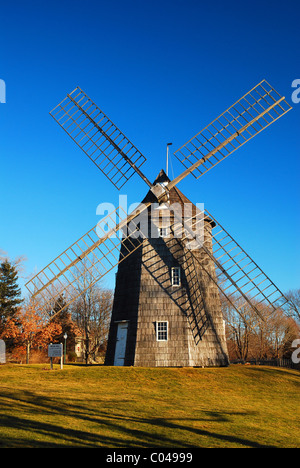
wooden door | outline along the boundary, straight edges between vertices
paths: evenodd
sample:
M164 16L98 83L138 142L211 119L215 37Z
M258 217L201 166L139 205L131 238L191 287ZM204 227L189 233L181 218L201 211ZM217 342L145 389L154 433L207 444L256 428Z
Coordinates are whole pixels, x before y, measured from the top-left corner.
M118 324L117 336L115 352L114 365L117 366L124 366L125 355L126 349L127 334L128 326L128 322L122 322Z

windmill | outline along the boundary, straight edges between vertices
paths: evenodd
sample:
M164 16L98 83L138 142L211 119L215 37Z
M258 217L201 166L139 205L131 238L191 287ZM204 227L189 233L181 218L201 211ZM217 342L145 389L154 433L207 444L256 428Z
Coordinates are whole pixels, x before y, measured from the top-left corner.
M260 318L275 311L287 301L283 294L245 251L208 211L193 205L177 188L178 183L191 174L198 179L248 141L289 111L291 107L267 81L263 80L173 154L185 167L183 172L172 180L162 170L152 184L140 169L147 159L78 86L49 113L118 190L135 174L139 175L149 188L147 195L137 208L129 216L121 206L111 212L28 282L26 286L33 298L49 310L63 293L65 308L113 269L118 268L106 359L107 365L172 366L219 366L228 364L228 359L221 302L225 300L242 317L249 308ZM183 219L182 213L185 207L190 209ZM82 284L79 292L75 285Z

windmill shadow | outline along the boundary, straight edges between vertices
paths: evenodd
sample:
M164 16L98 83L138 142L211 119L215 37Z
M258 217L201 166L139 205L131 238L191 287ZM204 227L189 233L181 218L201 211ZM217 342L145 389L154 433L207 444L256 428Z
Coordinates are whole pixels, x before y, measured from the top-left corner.
M205 332L211 324L210 316L197 278L196 269L194 268L192 255L184 251L183 247L179 239L165 239L161 238L153 239L149 238L148 241L151 246L151 254L144 260L143 265L149 274L156 282L165 293L177 306L187 318L196 346L202 338ZM170 279L170 264L174 266L180 266L182 274L181 280L182 284L179 288L172 286ZM168 266L163 260L160 253L166 248L168 252ZM185 267L188 263L188 268Z

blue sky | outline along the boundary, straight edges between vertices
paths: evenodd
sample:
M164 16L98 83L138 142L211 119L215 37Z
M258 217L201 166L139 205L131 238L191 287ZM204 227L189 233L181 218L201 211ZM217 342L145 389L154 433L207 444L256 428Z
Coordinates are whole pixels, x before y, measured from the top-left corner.
M0 78L6 82L6 104L0 104L0 163L1 187L0 248L13 258L19 255L27 256L25 276L37 272L99 221L96 210L99 203L110 202L117 206L119 193L49 116L49 111L78 85L83 89L141 151L148 158L143 169L149 179L154 180L160 169L165 167L166 143L172 142L174 151L230 106L246 92L264 78L293 105L294 109L197 181L191 175L177 186L193 202L204 202L205 206L253 258L282 291L299 287L299 198L299 130L300 104L292 104L292 81L300 78L299 61L299 22L300 4L298 0L206 1L183 0L104 1L100 0L20 1L0 3ZM119 192L127 195L130 203L141 201L147 191L145 183L136 176ZM172 161L175 176L183 171L175 157ZM108 286L113 286L113 274L107 281Z

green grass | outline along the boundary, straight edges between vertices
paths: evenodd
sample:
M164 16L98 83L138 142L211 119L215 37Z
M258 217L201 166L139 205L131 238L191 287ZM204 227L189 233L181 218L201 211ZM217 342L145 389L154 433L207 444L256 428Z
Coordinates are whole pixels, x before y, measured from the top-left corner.
M225 368L194 369L190 368L123 368L98 366L92 367L69 365L60 370L57 365L52 372L47 365L0 365L0 447L104 447L123 448L138 447L143 448L240 447L300 447L299 412L299 372L280 368L245 366L232 366Z

